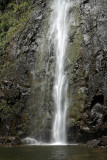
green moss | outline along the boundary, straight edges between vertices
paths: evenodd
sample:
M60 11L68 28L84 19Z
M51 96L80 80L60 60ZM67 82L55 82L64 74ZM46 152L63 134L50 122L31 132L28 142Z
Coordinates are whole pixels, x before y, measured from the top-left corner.
M23 2L23 1L19 4L13 3L9 3L5 11L1 12L0 10L0 49L1 51L5 48L7 43L10 41L14 34L20 30L23 27L24 21L25 23L28 18L30 14L31 10L31 8L29 8L29 5L31 5L27 2Z
M85 89L84 87L86 75L86 68L84 64L84 58L83 41L81 25L81 21L79 15L79 8L77 7L75 7L74 12L75 23L76 25L72 27L71 39L72 41L70 45L69 46L69 58L72 63L72 64L69 69L71 73L69 78L69 82L70 86L69 87L68 96L70 100L70 104L69 108L68 117L69 117L75 121L80 117L82 111L85 106L85 97L86 99L85 93Z
M24 113L22 119L22 130L23 134L25 134L28 128L29 124L29 117L27 113Z
M8 55L6 53L7 48L9 43L14 35L15 34L20 31L23 27L25 23L28 19L32 10L31 11L30 2L28 1L23 1L19 4L13 3L9 3L4 11L0 11L0 83L2 83L2 80L6 74L6 73L10 73L10 75L12 71L13 73L13 69L15 65L15 61L9 61L8 59Z
M13 73L14 75L15 66L16 62L15 61L13 62L7 61L1 65L0 66L0 84L1 84L4 77L8 74L9 75L10 73L11 77Z
M71 35L72 43L69 50L71 51L69 51L70 53L70 58L73 63L75 63L80 56L82 55L83 51L83 47L82 46L83 42L82 31L80 23L81 22L79 14L79 9L77 5L74 9L74 16L75 20L75 24L76 25L72 26L71 32L72 31Z
M1 102L0 103L0 114L1 116L0 117L3 119L13 116L12 115L10 111L10 108L6 102L7 101L3 101Z

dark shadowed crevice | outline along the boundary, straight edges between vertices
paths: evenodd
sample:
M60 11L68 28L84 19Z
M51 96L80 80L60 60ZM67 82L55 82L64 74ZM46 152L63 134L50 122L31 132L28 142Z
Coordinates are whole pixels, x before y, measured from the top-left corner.
M103 105L104 103L104 96L102 95L97 95L99 96L94 96L93 99L91 103L91 107L92 107L97 103L99 103Z
M83 3L84 4L89 3L89 0L84 0Z

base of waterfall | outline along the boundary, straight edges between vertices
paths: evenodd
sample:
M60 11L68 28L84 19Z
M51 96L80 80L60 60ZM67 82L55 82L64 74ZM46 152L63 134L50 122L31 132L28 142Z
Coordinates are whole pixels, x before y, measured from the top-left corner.
M79 145L77 144L72 143L74 144L71 143L69 144L70 143L56 142L44 143L44 142L36 140L36 139L28 137L27 137L23 139L22 138L22 143L27 145L31 145L42 146L65 146L74 145Z

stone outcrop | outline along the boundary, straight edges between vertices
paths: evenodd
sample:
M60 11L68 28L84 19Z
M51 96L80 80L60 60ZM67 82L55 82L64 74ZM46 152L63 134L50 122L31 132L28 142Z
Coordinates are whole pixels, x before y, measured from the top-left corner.
M16 34L8 45L5 52L5 61L3 56L0 61L1 68L0 73L0 142L5 143L12 143L16 138L16 143L19 143L19 139L29 136L47 142L51 140L51 131L54 111L53 98L52 94L54 77L55 63L55 56L51 47L49 50L48 32L49 26L49 16L51 11L49 10L50 0L41 0L33 2L34 8L30 16L27 20L20 32ZM69 35L69 39L65 64L65 69L67 73L69 86L68 91L69 106L67 122L68 141L73 141L87 143L89 147L107 146L107 95L107 61L107 37L106 24L107 14L106 8L107 4L106 0L82 0L75 4L69 13L72 20L71 29Z

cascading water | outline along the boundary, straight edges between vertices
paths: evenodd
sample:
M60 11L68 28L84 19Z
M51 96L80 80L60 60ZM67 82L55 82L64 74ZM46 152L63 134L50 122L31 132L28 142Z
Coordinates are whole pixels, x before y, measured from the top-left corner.
M64 70L64 64L66 52L68 35L69 31L70 22L69 21L69 12L71 4L70 0L54 0L54 2L52 4L52 14L51 19L50 36L50 40L56 54L56 69L55 78L53 95L54 99L55 109L55 114L52 131L52 140L54 143L61 144L66 144L66 117L68 105L67 96L67 88L68 84L67 83L67 79L66 74Z
M65 62L67 50L68 37L69 33L70 26L73 21L73 16L71 21L70 16L70 10L73 6L74 5L74 1L72 0L51 0L53 1L51 7L52 12L50 22L50 27L48 36L49 41L51 44L51 51L55 53L56 60L55 64L56 64L55 74L53 92L53 96L55 107L54 119L52 129L52 140L50 144L48 144L38 141L37 140L30 137L28 137L22 140L24 142L28 144L43 145L62 145L67 144L66 135L66 120L68 104L67 93L68 84L67 79L66 73L64 69L65 67Z

